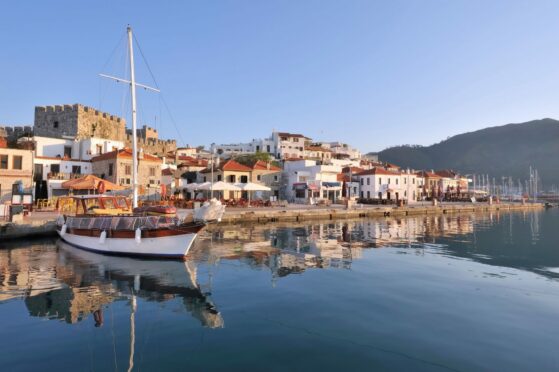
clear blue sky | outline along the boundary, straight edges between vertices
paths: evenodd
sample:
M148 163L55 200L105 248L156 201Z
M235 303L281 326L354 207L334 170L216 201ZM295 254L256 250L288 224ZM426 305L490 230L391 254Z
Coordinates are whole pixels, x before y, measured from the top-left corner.
M178 138L191 145L245 141L268 135L273 129L300 132L320 140L342 140L369 152L397 144L431 144L452 135L485 127L546 117L559 118L559 1L470 0L348 1L303 0L259 1L12 1L2 4L0 28L0 124L33 124L33 106L81 102L129 118L126 88L98 78L98 72L124 75L124 43L112 54L130 22L148 60L179 129L179 135L158 95L141 91L139 98L141 123L156 121L163 137ZM146 68L140 65L137 72L139 82L152 83Z

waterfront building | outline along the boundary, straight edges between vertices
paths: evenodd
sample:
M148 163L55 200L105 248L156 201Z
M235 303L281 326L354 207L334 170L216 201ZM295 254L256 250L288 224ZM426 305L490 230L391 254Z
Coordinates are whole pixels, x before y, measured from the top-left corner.
M251 173L250 182L261 184L265 186L270 187L271 191L267 192L259 191L254 193L256 198L263 198L271 196L279 197L281 182L281 176L282 168L269 162L258 160L251 165Z
M216 164L199 172L198 182L217 182L221 181L233 184L238 183L248 183L251 177L252 168L239 163L232 159L230 159ZM234 199L239 195L240 191L228 191L223 194L223 199ZM213 180L211 179L213 174Z
M417 187L417 175L410 171L401 172L393 166L390 168L376 167L357 174L360 186L360 198L365 199L388 200L404 200L408 203L412 203L416 201L418 196Z
M118 150L109 152L95 157L91 159L93 173L98 176L116 184L127 187L132 187L132 150L128 148ZM158 157L140 152L138 162L138 183L141 188L151 188L158 189L161 183L162 167L162 160Z
M341 198L342 182L338 181L338 174L341 173L342 167L334 165L330 165L324 164L318 161L302 159L294 159L284 161L283 181L281 196L289 201L303 203L325 199L334 202Z
M21 182L25 192L33 192L33 152L29 150L17 149L0 146L0 202L11 200L13 183Z
M452 170L446 169L444 170L440 170L433 172L437 175L441 177L440 184L441 182L441 190L445 193L450 195L454 194L463 193L468 191L468 185L469 181L467 177L462 176L458 173Z
M441 181L441 176L437 175L433 170L429 171L423 170L416 173L417 177L423 179L422 184L421 193L423 198L433 198L433 197L437 198L441 195L443 191Z

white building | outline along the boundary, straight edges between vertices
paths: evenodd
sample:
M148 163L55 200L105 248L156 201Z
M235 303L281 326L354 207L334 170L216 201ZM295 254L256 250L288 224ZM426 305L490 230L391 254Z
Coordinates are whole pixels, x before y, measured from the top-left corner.
M358 149L354 148L349 145L345 143L339 142L330 142L322 144L323 146L329 148L333 153L335 157L340 158L346 158L352 160L357 160L361 158L361 153Z
M322 199L328 199L334 202L341 198L342 184L338 179L338 176L341 172L341 167L333 165L325 165L313 160L293 160L285 162L283 172L284 184L282 185L284 194L283 197L289 201L302 202L308 202L312 198L313 200Z
M81 140L76 140L69 138L53 138L47 137L35 136L29 139L23 138L19 140L24 141L29 140L33 142L35 150L34 165L34 181L42 184L36 190L42 190L40 195L36 195L36 198L48 198L67 194L68 190L62 189L61 185L66 181L73 178L92 173L91 158L109 152L124 148L124 142L98 138L89 138Z
M284 132L273 132L269 138L261 139L254 139L250 142L244 143L213 145L211 150L215 149L216 154L221 157L230 157L236 155L260 152L267 153L277 159L281 159L304 158L306 153L304 148L311 143L311 139L303 135Z
M418 197L418 188L417 175L409 170L404 172L387 170L383 168L377 167L357 174L360 185L360 198L365 199L388 200L404 200L408 203L412 203L416 201Z

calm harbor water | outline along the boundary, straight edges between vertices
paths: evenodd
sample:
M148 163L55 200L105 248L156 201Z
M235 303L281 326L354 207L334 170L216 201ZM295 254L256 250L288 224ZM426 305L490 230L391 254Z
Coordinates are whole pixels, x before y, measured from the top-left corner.
M539 212L478 214L391 219L313 222L301 224L217 227L201 236L188 261L159 261L109 257L77 250L54 239L0 244L0 364L2 371L59 370L372 370L559 370L559 209Z

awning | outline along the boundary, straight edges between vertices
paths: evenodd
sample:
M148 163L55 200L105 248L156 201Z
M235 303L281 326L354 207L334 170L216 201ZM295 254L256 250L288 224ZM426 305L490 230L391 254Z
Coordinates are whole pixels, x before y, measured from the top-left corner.
M313 183L314 184L309 184L308 187L309 190L315 191L319 191L319 189L318 185L317 185Z
M307 184L305 183L294 183L293 186L293 190L303 190L307 189Z
M330 188L341 187L341 183L339 182L322 182L322 186L327 187L325 188Z

